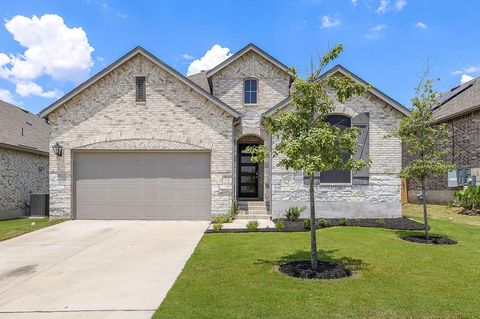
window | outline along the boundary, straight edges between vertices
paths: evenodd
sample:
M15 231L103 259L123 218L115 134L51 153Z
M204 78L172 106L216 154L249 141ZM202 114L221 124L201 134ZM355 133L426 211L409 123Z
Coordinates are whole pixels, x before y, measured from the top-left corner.
M256 104L257 102L258 81L255 79L248 79L244 80L244 103L247 104Z
M329 171L323 172L315 175L315 184L347 184L351 183L351 170L346 170L334 169ZM347 116L339 115L330 115L325 118L327 122L342 129L349 128L351 127L351 118ZM346 161L349 159L349 154L343 154L343 160ZM308 177L305 176L305 183L308 183Z
M136 79L136 102L145 102L146 100L146 77L144 76L137 76Z

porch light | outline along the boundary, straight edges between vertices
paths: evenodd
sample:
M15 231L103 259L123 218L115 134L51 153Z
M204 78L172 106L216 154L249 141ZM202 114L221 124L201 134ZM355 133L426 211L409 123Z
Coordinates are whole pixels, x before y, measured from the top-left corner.
M53 151L55 155L59 157L62 156L63 151L63 147L57 142L52 148L53 148Z

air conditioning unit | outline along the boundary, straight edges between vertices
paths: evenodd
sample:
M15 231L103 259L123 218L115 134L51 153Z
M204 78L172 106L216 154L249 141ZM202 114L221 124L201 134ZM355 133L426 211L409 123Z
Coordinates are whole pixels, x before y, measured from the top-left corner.
M30 216L37 216L48 217L49 215L49 194L46 193L42 194L36 193L38 194L31 194L30 199Z

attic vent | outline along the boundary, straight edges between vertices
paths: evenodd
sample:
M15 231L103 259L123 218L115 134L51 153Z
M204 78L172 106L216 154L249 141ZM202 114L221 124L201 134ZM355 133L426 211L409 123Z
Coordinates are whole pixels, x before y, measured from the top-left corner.
M136 102L145 102L146 100L146 77L144 76L137 76L136 79Z

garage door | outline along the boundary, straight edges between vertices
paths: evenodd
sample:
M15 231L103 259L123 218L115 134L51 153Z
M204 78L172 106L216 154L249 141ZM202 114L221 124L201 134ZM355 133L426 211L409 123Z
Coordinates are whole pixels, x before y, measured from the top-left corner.
M74 154L75 204L75 213L77 219L188 219L193 220L210 219L210 195L211 191L209 153L201 152L78 152Z

